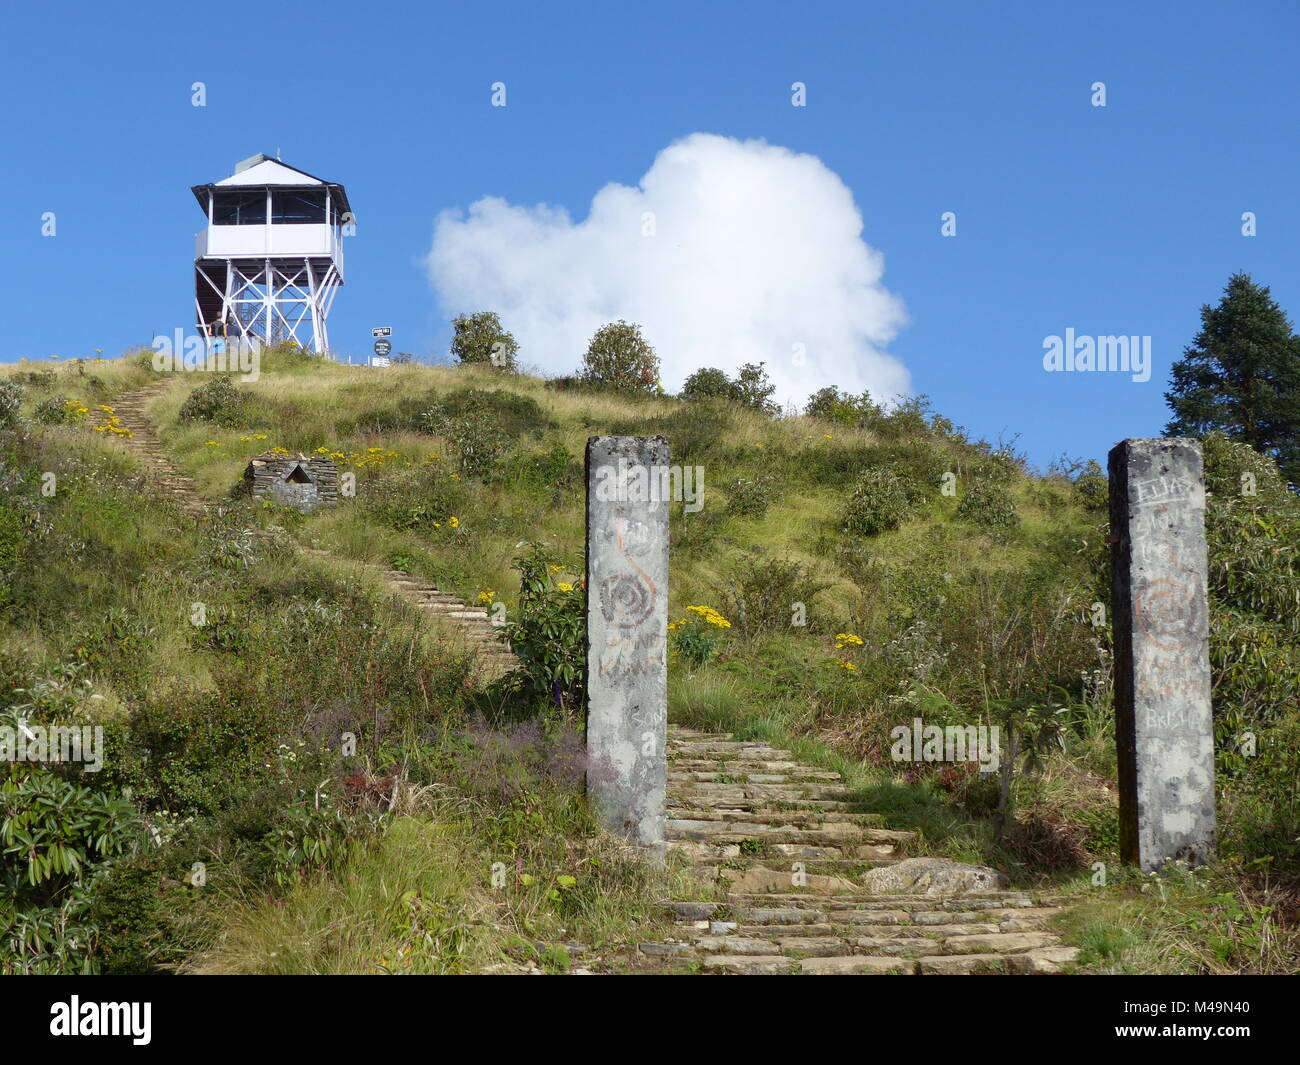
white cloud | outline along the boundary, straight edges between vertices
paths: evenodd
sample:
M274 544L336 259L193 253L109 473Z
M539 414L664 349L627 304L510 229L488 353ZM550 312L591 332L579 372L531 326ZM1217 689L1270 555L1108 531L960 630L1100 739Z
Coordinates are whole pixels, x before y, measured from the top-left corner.
M636 189L611 182L595 195L586 221L574 222L563 208L513 206L495 196L438 216L427 264L440 303L449 314L494 309L520 342L522 361L555 373L574 373L595 329L618 318L639 323L662 361L664 387L675 392L689 373L704 365L734 371L745 362L765 361L781 401L799 400L828 383L888 399L909 389L908 371L882 350L906 321L901 301L882 286L883 256L861 240L862 217L843 181L817 158L765 143L696 133L662 150ZM642 235L646 212L653 214L654 236ZM803 344L804 365L794 365L795 344Z

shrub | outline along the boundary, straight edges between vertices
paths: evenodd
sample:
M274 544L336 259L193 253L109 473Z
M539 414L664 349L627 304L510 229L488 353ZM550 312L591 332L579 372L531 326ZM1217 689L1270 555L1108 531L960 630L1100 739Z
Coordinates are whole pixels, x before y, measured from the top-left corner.
M363 496L365 505L380 523L394 529L419 531L427 534L433 532L435 523L444 523L461 508L462 494L450 479L430 469L400 470L381 476L369 485Z
M244 425L248 396L237 389L230 375L222 374L195 389L183 403L179 412L179 419L189 421L203 421L229 428Z
M1014 527L1019 520L1011 495L1003 486L989 480L975 480L968 487L957 509L957 517L987 529L1002 529Z
M581 582L558 582L553 579L556 569L563 570L545 543L529 543L513 563L520 576L520 595L517 620L503 627L511 648L523 665L511 678L513 686L535 700L546 701L558 708L571 709L580 706L585 688L587 647L585 590Z
M724 486L727 497L727 510L729 514L751 517L762 517L766 512L772 503L775 492L775 481L772 477L760 475L754 478L737 478Z
M880 409L867 391L856 397L846 393L841 393L835 386L829 386L813 393L804 409L805 415L851 427L863 426L879 415Z
M460 414L452 414L443 404L434 404L421 415L421 423L427 430L442 435L456 455L462 472L466 476L484 479L492 472L497 462L509 448L510 438L494 416L481 406L474 404L468 405Z
M6 889L0 893L0 973L50 974L93 973L96 930L87 919L89 891L97 872L110 860L125 853L138 838L139 818L131 802L75 784L44 768L14 764L0 778L0 875Z
M27 540L20 514L9 506L0 504L0 607L5 606L12 596L12 579L22 562L25 552Z
M459 316L452 321L454 333L449 351L463 364L487 364L503 370L513 371L517 369L518 344L512 334L504 329L497 314L491 311L482 311Z
M911 514L912 504L907 485L887 468L867 470L860 480L844 509L841 526L846 534L872 536L899 526Z
M712 658L716 650L721 632L731 627L730 622L717 611L704 605L687 606L689 616L669 623L673 650L694 669Z
M731 394L732 383L725 372L715 368L701 368L687 377L681 395L682 399L693 400L711 398L728 398Z
M775 414L780 409L769 399L775 391L775 385L771 383L764 368L764 362L756 363L748 363L742 366L736 378L730 385L730 398L742 406L766 414Z
M897 479L906 493L910 504L916 506L932 499L940 486L943 476L949 469L949 464L943 453L937 448L924 442L914 442L892 446L885 450L886 459L882 464L883 468Z
M621 391L638 392L654 394L661 391L659 380L659 360L652 347L643 337L639 325L620 321L603 326L594 334L584 355L582 375L587 382L600 384Z
M471 388L457 390L438 396L432 393L420 405L420 411L410 420L409 427L419 431L441 434L443 424L447 418L478 412L489 414L502 432L511 438L526 434L537 435L556 426L532 397L501 389L484 390Z
M69 399L62 395L56 395L47 398L37 405L33 412L33 419L40 424L51 425L67 424L78 420L88 409L77 401Z
M1108 475L1095 459L1090 459L1083 470L1073 481L1074 490L1079 500L1086 509L1098 511L1107 509L1109 494Z
M6 378L0 381L0 430L14 430L18 428L20 423L20 413L24 392L22 386L12 379Z
M741 632L747 635L766 631L785 632L791 627L799 604L803 604L805 615L810 614L813 601L829 584L818 580L811 569L798 561L776 558L765 558L753 553L740 557L733 565L731 574L719 587L719 593L728 616L733 619Z

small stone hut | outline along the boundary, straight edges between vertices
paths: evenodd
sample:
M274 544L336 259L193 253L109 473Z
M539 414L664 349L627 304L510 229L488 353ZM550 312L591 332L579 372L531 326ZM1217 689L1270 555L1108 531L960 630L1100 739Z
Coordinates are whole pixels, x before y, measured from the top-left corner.
M338 470L333 460L319 456L310 458L300 453L296 456L267 452L252 458L244 473L244 486L254 498L265 498L307 512L338 503Z

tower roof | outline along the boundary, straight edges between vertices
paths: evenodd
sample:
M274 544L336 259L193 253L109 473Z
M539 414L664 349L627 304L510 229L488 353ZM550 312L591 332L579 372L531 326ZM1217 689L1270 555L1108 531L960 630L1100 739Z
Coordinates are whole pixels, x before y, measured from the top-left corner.
M202 207L207 208L207 193L214 188L247 187L328 187L332 199L340 205L342 211L350 213L350 206L343 185L323 180L262 153L258 153L236 165L236 169L233 174L217 182L194 186L191 190Z

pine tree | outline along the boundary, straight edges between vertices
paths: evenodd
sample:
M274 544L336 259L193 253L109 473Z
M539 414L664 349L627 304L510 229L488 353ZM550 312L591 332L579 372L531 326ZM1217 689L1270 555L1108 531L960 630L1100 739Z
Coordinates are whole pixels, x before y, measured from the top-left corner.
M1218 305L1201 308L1202 328L1171 370L1169 391L1164 396L1174 416L1165 429L1167 435L1203 436L1217 429L1277 460L1285 475L1294 484L1300 483L1300 339L1293 334L1292 324L1265 286L1256 284L1247 273L1233 274Z

